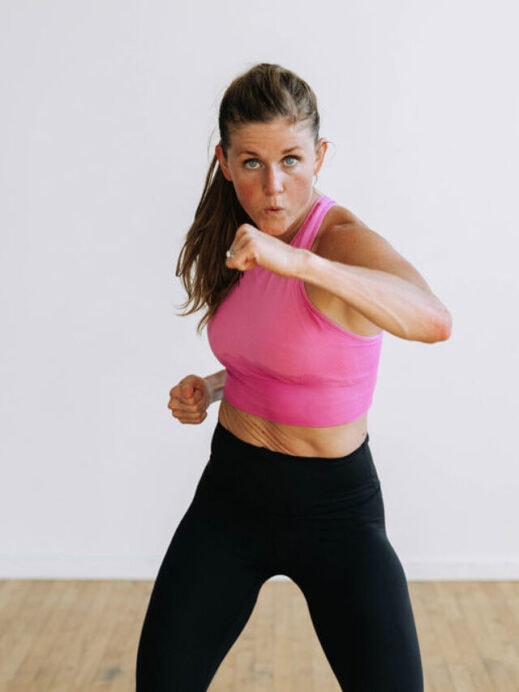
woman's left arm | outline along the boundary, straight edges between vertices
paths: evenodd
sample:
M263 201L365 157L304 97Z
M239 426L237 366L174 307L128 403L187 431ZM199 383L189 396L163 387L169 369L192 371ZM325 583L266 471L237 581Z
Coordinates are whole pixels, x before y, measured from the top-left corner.
M418 271L393 248L384 238L360 223L330 226L323 233L315 252L303 251L299 254L295 274L306 283L332 294L347 304L374 325L401 338L431 343L448 339L451 332L451 316L447 309L434 294Z
M292 247L279 239L267 235L247 223L240 226L231 247L232 253L225 259L228 267L243 271L259 266L280 275L301 279L312 289L310 298L322 309L319 303L329 303L329 296L337 300L348 313L354 312L372 331L373 327L384 330L405 339L431 343L448 339L451 331L451 317L447 309L433 293L419 272L383 238L351 215L354 220L326 227L321 234L317 247L311 251Z

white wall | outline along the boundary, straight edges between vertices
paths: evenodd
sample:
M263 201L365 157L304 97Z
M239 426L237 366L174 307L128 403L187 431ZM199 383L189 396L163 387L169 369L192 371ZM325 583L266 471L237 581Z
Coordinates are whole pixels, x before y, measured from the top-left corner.
M0 280L1 284L0 395L0 577L153 577L172 533L191 498L205 461L216 411L202 427L182 427L171 419L166 408L169 388L187 371L208 373L218 368L203 339L194 335L195 320L174 317L182 294L173 273L176 256L197 202L208 161L208 147L222 90L237 73L258 61L280 62L305 76L319 94L324 133L334 144L318 185L382 233L418 266L454 313L455 327L451 341L430 347L386 338L378 391L371 417L371 442L385 491L388 530L411 578L519 578L519 458L515 438L518 417L517 310L519 287L516 254L519 141L517 11L514 1L442 0L341 0L246 3L236 1L109 0L85 2L23 0L0 3Z

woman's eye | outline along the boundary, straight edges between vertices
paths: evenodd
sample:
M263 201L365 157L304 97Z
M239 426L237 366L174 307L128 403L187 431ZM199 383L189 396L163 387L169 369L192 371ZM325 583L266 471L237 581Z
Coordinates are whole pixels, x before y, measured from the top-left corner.
M286 166L291 167L295 165L298 161L297 157L293 156L286 156L284 160Z
M259 165L259 164L258 160L254 159L249 159L245 161L244 160L244 164L245 168L252 169L256 169Z

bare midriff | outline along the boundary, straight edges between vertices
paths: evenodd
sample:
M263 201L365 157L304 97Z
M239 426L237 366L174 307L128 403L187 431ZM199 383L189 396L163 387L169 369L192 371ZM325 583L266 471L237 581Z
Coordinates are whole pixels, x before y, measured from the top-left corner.
M289 455L305 457L338 458L348 455L360 446L366 438L367 432L367 414L352 422L336 426L326 427L308 427L289 425L276 423L245 412L234 407L227 400L222 399L219 410L219 421L224 428L243 441L252 445Z

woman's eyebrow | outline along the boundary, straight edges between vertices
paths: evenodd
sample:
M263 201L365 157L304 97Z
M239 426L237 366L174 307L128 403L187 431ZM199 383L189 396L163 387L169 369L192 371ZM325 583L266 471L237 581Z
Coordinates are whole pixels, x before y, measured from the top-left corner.
M262 156L258 153L254 151L248 150L243 150L239 152L239 156L245 155L249 156L258 157ZM296 145L284 150L281 152L283 156L284 155L291 153L301 148L297 145Z

